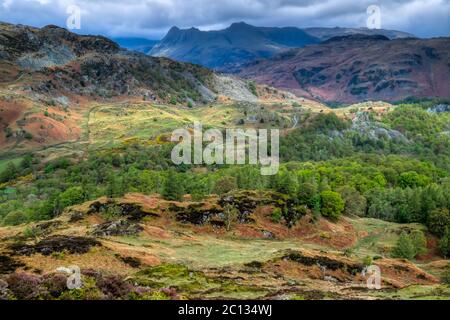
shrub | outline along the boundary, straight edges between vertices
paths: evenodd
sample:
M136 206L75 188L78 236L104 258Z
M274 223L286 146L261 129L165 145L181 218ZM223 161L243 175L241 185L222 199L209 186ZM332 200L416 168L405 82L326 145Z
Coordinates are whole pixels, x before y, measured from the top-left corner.
M67 290L68 290L67 283L68 276L64 274L56 273L58 274L52 274L44 275L42 281L42 285L48 292L53 298L57 298L62 295L61 294Z
M410 237L415 249L415 256L419 254L423 254L426 253L427 249L427 241L425 236L423 232L419 230L414 230L410 235Z
M16 273L9 275L6 279L7 284L8 282L8 287L13 294L16 299L23 300L28 300L37 299L41 296L46 294L45 293L40 286L41 280L38 276L33 275L24 273Z
M413 242L409 236L404 232L400 235L400 236L392 253L393 257L396 258L401 258L411 260L415 257L415 250Z
M332 191L323 191L321 194L321 212L323 216L329 218L333 220L337 220L341 216L343 212L345 207L345 203L340 194Z
M184 195L184 190L181 182L174 170L169 170L168 175L165 181L162 194L165 199L168 200L180 201L181 200L183 195Z
M404 232L401 234L393 251L393 257L398 258L402 258L410 260L414 259L418 254L422 254L426 252L426 248L427 242L425 236L423 232L418 230L415 230L408 234Z
M5 216L2 222L5 225L16 226L24 223L28 220L26 214L21 211L12 211Z
M10 162L6 165L6 167L0 174L0 183L8 182L17 177L18 173L18 171L14 163Z
M367 266L371 266L373 262L373 258L369 256L366 256L363 260L363 262L364 266L369 267Z
M31 238L36 238L42 235L42 233L43 233L41 229L34 227L26 227L23 232L23 236L28 239Z
M230 176L224 176L219 179L215 184L214 189L214 193L217 193L218 195L222 195L234 190L237 189L237 183L235 178Z
M110 275L108 276L104 276L100 277L97 281L97 286L102 292L106 297L108 299L112 299L123 298L130 294L132 290L132 285L124 280L119 276Z
M272 213L271 216L271 220L276 223L280 223L283 216L282 210L279 208L275 208Z
M65 191L59 196L60 204L61 204L63 208L77 204L81 203L85 200L85 195L83 189L80 187L72 187L70 188L69 188Z
M238 215L239 215L239 211L233 206L229 204L227 204L224 208L224 213L223 211L225 225L227 231L230 231L231 229L232 224L237 221Z

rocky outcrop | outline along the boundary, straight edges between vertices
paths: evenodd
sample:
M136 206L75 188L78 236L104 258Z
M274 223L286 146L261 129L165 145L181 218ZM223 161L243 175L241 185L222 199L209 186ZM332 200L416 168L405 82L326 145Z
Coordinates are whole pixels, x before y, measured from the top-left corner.
M91 247L102 245L98 241L92 238L81 237L73 236L52 236L38 242L37 244L23 244L17 243L10 245L9 249L16 255L27 255L27 256L39 253L43 255L50 255L53 253L57 253L66 251L72 254L83 254L87 253Z
M94 227L93 235L97 237L108 236L116 236L135 235L139 233L144 229L140 226L138 224L132 223L126 220L119 220L117 221L113 221L104 223Z
M147 216L159 217L159 214L148 210L144 209L143 205L135 203L122 203L118 201L112 199L108 199L105 201L96 201L89 205L89 209L87 212L88 215L97 213L110 215L119 218L123 217L132 220L137 221Z

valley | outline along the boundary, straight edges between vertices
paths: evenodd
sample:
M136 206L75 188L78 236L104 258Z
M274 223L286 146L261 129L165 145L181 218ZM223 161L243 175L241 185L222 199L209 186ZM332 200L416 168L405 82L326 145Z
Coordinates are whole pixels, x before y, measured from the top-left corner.
M333 76L340 64L298 76L308 79L307 91L297 91L285 83L283 74L271 70L284 67L282 58L255 63L237 75L222 74L198 65L127 51L105 37L80 36L55 26L37 28L1 23L0 34L0 299L39 300L147 300L220 299L303 300L449 299L450 207L450 117L447 87L440 80L449 80L443 62L448 60L447 40L434 40L437 52L421 48L423 63L412 72L427 98L393 102L405 96L400 93L361 96L352 99L344 87L334 88L335 82L316 90L310 83ZM193 122L201 122L204 128L280 129L280 171L275 176L261 176L258 165L175 165L171 160L171 133L178 128L192 130ZM318 47L345 52L343 59L357 62L360 58L347 56L348 41L383 42L390 46L423 40L374 38L342 39L303 48L289 58L307 68L333 58L327 52L315 53L317 61L308 60ZM69 290L66 285L69 275L56 269L78 266L83 286ZM367 287L370 265L380 268L381 290L373 290ZM401 70L398 63L419 57L402 53L402 59L382 63L389 70ZM421 79L427 67L433 69L436 82ZM347 102L339 108L333 108L323 100ZM265 76L279 74L275 82Z

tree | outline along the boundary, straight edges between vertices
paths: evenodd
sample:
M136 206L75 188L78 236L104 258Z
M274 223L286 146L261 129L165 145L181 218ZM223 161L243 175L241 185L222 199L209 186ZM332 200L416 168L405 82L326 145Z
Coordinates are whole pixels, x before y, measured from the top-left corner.
M81 203L85 200L85 194L82 188L80 187L72 187L67 189L67 190L60 194L59 198L61 206L64 208L70 206Z
M27 221L27 217L25 215L22 211L12 211L5 216L2 222L5 225L10 225L14 226L19 225L26 222Z
M354 187L345 186L339 189L339 193L340 193L345 202L345 206L344 213L350 216L363 216L366 214L367 202L366 198L359 193Z
M425 236L423 232L419 230L413 230L409 236L414 246L415 252L415 256L426 253L427 249L427 241Z
M318 192L318 188L316 183L307 182L300 184L298 195L299 203L308 205L311 209L314 208L315 204L315 200L317 200Z
M17 177L18 171L14 163L10 162L8 163L7 163L6 167L0 174L0 183L8 182L9 181Z
M448 227L444 233L443 237L440 239L439 243L439 247L442 253L446 258L450 256L450 228Z
M224 220L227 232L228 231L232 230L231 229L232 224L237 221L238 215L239 215L239 211L233 206L229 204L225 205L223 214L224 216Z
M335 220L339 219L343 212L345 207L345 203L340 194L336 192L330 191L323 191L321 194L321 214L325 217Z
M436 236L442 237L445 233L446 229L450 227L450 214L448 209L444 208L442 209L437 209L431 212L428 219L428 226L431 233L438 235Z
M412 188L421 186L425 186L429 181L429 178L423 175L421 175L414 171L408 171L410 172L405 172L400 175L400 186L404 188L410 187Z
M222 195L227 193L233 190L237 189L237 185L236 178L229 176L223 176L215 183L214 190L213 192L219 195Z
M281 193L283 194L290 195L295 194L297 187L297 181L295 180L290 172L286 170L281 170L278 174L272 177L272 186L276 191Z
M165 200L179 201L183 199L182 198L184 194L184 189L182 184L174 170L170 169L164 183L163 188L162 194Z
M415 257L416 253L413 241L411 239L405 232L403 232L398 239L395 247L393 250L392 254L394 258L401 258L411 260Z

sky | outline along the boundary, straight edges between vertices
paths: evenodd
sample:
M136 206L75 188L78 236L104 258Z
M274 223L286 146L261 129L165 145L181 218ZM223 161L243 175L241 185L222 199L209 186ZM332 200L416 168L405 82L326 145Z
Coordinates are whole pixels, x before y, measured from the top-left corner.
M0 0L0 21L41 27L50 24L61 26L82 34L99 34L111 37L142 37L150 39L161 39L172 26L183 28L196 27L202 30L215 30L225 28L234 22L244 21L252 25L261 26L332 27L366 27L368 17L367 8L371 5L377 5L380 9L381 28L405 31L421 37L450 36L450 0L267 0Z

